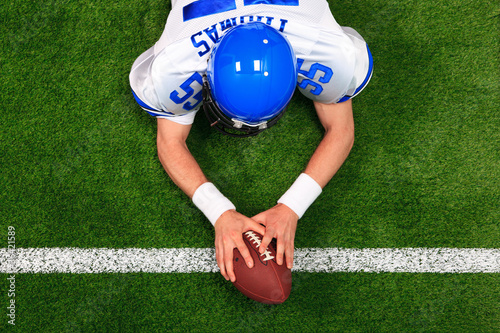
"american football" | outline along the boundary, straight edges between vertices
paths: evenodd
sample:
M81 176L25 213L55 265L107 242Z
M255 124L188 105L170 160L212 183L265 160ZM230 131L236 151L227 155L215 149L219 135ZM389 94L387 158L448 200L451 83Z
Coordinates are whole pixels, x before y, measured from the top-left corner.
M233 284L239 291L249 298L261 303L270 304L280 304L284 302L290 294L292 283L292 279L291 270L287 268L285 261L282 265L278 265L276 261L276 249L272 242L264 253L260 254L258 249L261 243L262 237L263 236L253 231L249 231L243 234L244 241L247 246L254 261L254 267L249 269L239 251L235 248L233 261L234 265L234 272L236 276L236 280Z

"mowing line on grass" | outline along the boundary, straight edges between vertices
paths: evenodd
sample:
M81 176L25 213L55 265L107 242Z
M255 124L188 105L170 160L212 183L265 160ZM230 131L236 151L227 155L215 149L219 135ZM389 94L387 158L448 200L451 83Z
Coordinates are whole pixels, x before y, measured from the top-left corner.
M136 272L159 273L186 273L219 272L215 259L215 250L211 248L170 248L150 249L128 248L123 249L101 248L20 248L15 250L0 248L0 273L129 273ZM464 248L368 248L364 249L342 248L303 248L295 250L294 272L366 272L449 273L500 273L500 249Z

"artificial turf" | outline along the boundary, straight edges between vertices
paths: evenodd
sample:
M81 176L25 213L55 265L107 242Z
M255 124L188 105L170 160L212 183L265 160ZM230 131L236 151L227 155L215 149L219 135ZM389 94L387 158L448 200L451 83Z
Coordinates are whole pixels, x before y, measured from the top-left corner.
M14 0L0 6L1 22L0 149L0 231L15 226L17 247L213 247L213 228L199 211L168 178L157 159L155 143L156 121L136 105L127 82L132 61L160 37L170 8L170 1L127 2L93 1L60 1L30 2ZM296 247L500 247L500 184L499 49L498 4L492 1L400 1L328 1L339 24L354 27L367 41L375 60L374 75L368 87L353 101L357 140L345 164L300 221L295 242ZM268 307L246 300L217 274L17 275L18 331L177 331L222 331L463 332L494 332L500 330L499 274L454 275L418 274L322 274L296 273L292 297L280 307ZM323 133L310 101L296 93L284 118L274 127L255 138L233 139L211 130L201 111L197 116L187 144L209 178L249 217L271 207L304 168ZM0 329L12 329L3 314ZM7 303L7 286L0 293Z

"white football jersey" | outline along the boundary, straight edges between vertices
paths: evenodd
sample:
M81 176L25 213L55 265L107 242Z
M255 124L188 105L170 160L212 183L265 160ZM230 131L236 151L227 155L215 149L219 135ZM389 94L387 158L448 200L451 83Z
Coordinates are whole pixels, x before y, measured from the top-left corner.
M282 33L290 42L297 58L298 70L298 90L312 100L324 103L338 103L353 97L360 92L370 79L372 70L372 58L364 39L353 29L340 27L332 15L326 0L268 0L263 3L259 0L176 0L168 17L164 32L158 42L135 61L130 74L130 82L134 95L140 106L154 116L163 117L182 124L191 124L202 102L202 83L200 77L206 72L208 56L213 45L226 31L232 27L250 22L259 21L269 25Z

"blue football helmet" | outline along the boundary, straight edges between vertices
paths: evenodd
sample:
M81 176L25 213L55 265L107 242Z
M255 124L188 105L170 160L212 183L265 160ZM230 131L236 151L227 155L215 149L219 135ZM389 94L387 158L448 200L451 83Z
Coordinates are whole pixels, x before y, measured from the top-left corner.
M236 26L224 34L213 47L208 62L207 73L204 77L203 92L204 110L212 126L224 133L233 136L251 136L259 133L275 124L283 114L295 90L297 79L297 66L295 54L288 40L279 32L266 24L258 22L253 22Z

